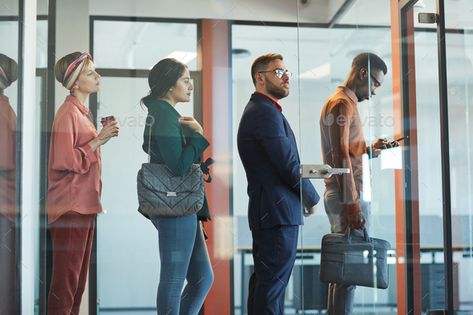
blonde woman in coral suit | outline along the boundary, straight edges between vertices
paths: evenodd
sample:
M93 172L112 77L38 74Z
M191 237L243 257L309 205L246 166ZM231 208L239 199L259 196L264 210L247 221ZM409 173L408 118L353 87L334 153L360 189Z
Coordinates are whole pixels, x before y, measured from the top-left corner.
M101 197L101 164L100 147L118 134L118 125L114 120L103 127L98 134L94 125L86 102L90 94L98 92L100 84L100 76L95 70L95 66L89 53L74 52L63 57L55 64L55 77L70 93L56 113L52 128L48 172L48 198L47 202L49 229L51 234L53 255L51 283L48 298L48 315L78 315L82 296L86 282L94 231L96 214L102 212Z

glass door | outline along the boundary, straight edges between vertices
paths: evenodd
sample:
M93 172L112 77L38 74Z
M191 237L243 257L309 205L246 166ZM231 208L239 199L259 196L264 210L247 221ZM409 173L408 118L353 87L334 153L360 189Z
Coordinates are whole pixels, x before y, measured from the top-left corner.
M402 49L402 71L403 89L402 93L403 133L409 136L404 154L404 177L407 183L404 190L405 223L406 293L406 305L410 311L432 313L436 311L452 314L471 313L471 219L471 162L471 119L469 113L471 109L471 61L472 57L468 35L471 24L465 13L473 8L466 2L431 1L407 1L401 9Z
M19 183L21 183L21 147L22 141L21 137L22 123L21 87L22 83L21 74L22 47L21 36L23 17L21 1L9 1L1 4L0 23L0 35L3 40L0 46L0 145L1 149L0 156L0 272L2 276L0 283L0 314L13 314L21 310L21 272L22 268L20 260L22 250L21 227L21 191Z
M472 169L473 143L472 117L473 103L473 24L470 16L473 11L473 4L468 1L455 2L446 0L444 10L446 32L444 33L446 57L446 73L447 79L445 92L448 105L448 129L449 133L448 146L450 162L451 208L452 251L451 282L451 298L454 310L458 314L467 314L473 312L473 233L473 214L472 191L473 173Z
M194 85L193 97L190 102L177 104L176 109L182 116L193 116L200 104L199 73L195 71L196 65L197 28L195 24L151 21L130 21L125 19L107 20L98 19L94 21L94 54L99 73L102 75L101 90L97 96L97 122L103 117L113 115L120 125L120 133L117 139L112 139L102 150L102 178L103 184L102 201L106 213L97 218L96 290L97 304L89 307L94 314L156 314L156 294L161 264L159 257L157 232L152 223L138 212L138 202L136 194L136 175L142 164L147 161L147 154L142 150L143 132L146 123L147 109L139 100L149 93L148 76L149 70L161 59L170 56L181 60L188 65ZM108 36L113 29L121 30L113 40ZM137 42L132 33L139 30L141 37ZM158 46L161 40L170 43L166 47ZM142 49L148 45L153 45L154 51L148 53L149 49ZM153 40L157 34L163 34L159 41ZM130 47L124 50L119 50L119 46ZM114 51L121 52L114 55Z
M301 23L298 28L299 44L299 69L296 77L299 83L300 131L299 135L301 162L303 166L302 177L310 177L310 170L314 169L318 178L310 180L320 196L315 214L307 217L301 229L301 251L303 257L300 292L304 292L300 308L305 314L311 314L315 311L330 311L336 314L397 314L396 247L396 208L395 175L402 167L403 141L400 147L391 148L391 142L403 136L395 130L392 85L392 54L390 16L373 15L367 16L364 12L377 10L390 13L389 3L373 5L373 1L357 1L352 6L341 8L334 16L328 28L319 28ZM356 273L364 268L371 274L384 267L385 279L389 279L389 285L383 289L375 287L385 286L377 279L356 287L333 282L330 273L338 273L334 268L325 269L326 256L321 254L322 239L327 239L332 231L338 239L348 239L345 214L363 214L368 235L380 240L381 247L369 252L346 253L349 259L345 268L350 268ZM356 243L364 239L364 231L354 229L349 239ZM341 253L341 258L334 257L335 264L341 263L345 253ZM321 169L309 165L328 165ZM362 14L365 18L362 25L359 18ZM368 149L376 142L376 150ZM377 150L384 145L385 150ZM355 226L357 220L351 219ZM302 203L301 212L305 208Z

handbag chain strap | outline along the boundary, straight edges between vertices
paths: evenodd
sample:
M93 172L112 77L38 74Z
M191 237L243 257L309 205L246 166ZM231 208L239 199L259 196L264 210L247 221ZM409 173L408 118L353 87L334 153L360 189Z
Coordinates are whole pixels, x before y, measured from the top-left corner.
M148 163L151 163L151 157L150 153L151 147L151 141L152 127L155 120L153 116L148 116L152 118L151 121L153 121L149 124L149 128L148 145ZM182 126L180 126L181 135L183 138L183 139L184 144L188 144L187 143L186 139L183 133Z
M203 173L207 175L207 178L204 178L205 182L209 183L213 180L210 174L209 167L211 165L215 162L212 158L208 157L206 161L200 163L200 167ZM155 117L149 116L153 118L152 121L153 122L149 124L148 149L148 163L151 163L151 156L150 152L151 148L151 137L152 131L151 129L154 122L154 118ZM184 145L188 143L187 142L185 136L183 132L182 126L180 126L181 136L183 137Z
M150 163L151 157L150 153L151 137L151 132L152 132L151 128L153 124L152 122L151 124L149 124L149 128L148 133L149 131L148 144L148 164ZM153 117L152 121L153 123L154 121L154 117L150 116L152 119Z

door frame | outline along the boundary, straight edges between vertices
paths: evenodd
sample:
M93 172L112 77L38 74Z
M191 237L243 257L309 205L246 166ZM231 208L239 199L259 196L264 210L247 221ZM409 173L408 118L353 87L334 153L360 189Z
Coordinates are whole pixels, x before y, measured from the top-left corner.
M412 114L414 114L414 127L416 118L415 109L416 105L415 76L415 65L413 9L418 0L399 0L401 55L401 76L402 128L403 134L409 134L403 155L405 184L404 189L404 215L405 219L404 226L406 270L405 275L406 280L405 292L406 310L414 310L416 315L422 307L422 302L420 294L420 259L418 198L416 198L418 183L417 171L413 174L413 169L417 170L417 145L416 130L411 130ZM451 197L450 170L447 77L445 30L445 16L444 1L436 0L436 11L439 87L439 94L441 141L441 150L443 226L445 291L445 311L449 314L454 314L453 289L453 259L452 236Z

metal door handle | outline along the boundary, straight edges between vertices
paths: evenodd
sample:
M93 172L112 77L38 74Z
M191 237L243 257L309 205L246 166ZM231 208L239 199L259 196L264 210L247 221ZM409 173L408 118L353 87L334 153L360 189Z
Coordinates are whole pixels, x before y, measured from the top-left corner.
M322 179L329 178L333 175L337 175L346 174L350 173L350 169L346 168L333 168L329 165L325 164L320 165L306 164L302 164L301 167L301 174L302 178L315 179Z

